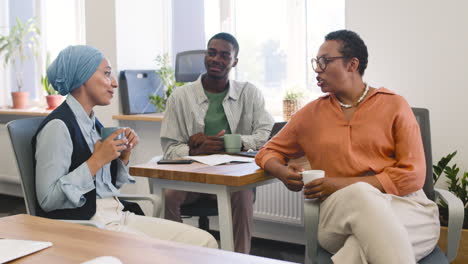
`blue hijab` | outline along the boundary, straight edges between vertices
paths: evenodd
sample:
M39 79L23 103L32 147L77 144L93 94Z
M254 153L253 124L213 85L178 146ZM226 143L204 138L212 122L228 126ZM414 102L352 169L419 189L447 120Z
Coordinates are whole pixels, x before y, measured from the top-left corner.
M75 89L80 87L84 83L93 75L104 58L103 54L94 47L82 45L75 46L69 46L60 52L56 59L52 63L47 70L47 74L49 81L55 90L57 90L62 95L67 95Z

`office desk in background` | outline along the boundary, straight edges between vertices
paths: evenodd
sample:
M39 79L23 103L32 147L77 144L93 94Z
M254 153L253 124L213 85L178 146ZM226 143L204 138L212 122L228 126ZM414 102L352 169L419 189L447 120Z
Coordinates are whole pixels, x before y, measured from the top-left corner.
M130 166L130 175L147 177L151 180L152 192L160 197L162 201L162 218L164 215L164 207L165 201L164 189L170 189L213 194L217 196L221 242L221 249L234 251L232 218L230 194L233 192L246 189L251 189L257 186L272 183L275 179L265 174L255 163L231 164L212 166L199 163L194 163L186 165L159 165L155 163L146 163L146 164Z
M91 227L22 214L0 218L0 238L28 240L47 241L54 243L51 247L8 263L43 263L52 264L81 263L102 256L113 256L119 259L123 264L144 263L184 264L201 263L223 263L236 264L245 263L274 264L291 263L282 261L214 249L191 246L178 243L150 238L145 238L130 234L99 229Z

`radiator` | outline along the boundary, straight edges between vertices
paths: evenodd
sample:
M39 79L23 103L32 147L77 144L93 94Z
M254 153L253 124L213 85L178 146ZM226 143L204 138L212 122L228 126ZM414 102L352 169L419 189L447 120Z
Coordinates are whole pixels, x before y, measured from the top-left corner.
M258 187L257 186L256 201L254 205L254 218L260 220L295 225L303 226L303 196L302 192L293 192L287 189L282 182L276 182L274 183Z

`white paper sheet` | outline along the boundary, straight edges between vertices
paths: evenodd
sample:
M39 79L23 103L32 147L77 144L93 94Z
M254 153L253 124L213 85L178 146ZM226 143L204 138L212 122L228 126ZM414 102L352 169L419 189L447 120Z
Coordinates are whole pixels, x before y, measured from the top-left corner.
M200 156L187 156L184 158L190 159L212 166L228 163L244 163L254 162L255 159L253 158L237 156L224 154L212 154L214 155Z
M35 252L49 247L53 245L51 242L36 241L24 240L4 239L0 239L0 263L4 263L13 260L30 254Z

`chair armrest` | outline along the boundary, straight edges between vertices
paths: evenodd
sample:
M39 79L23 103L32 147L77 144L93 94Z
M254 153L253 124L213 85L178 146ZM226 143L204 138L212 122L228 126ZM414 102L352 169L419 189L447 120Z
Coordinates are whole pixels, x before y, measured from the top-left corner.
M95 227L101 229L105 229L105 226L102 224L94 221L88 220L66 220L60 219L60 221L72 223L78 224L82 225Z
M134 194L120 194L117 196L119 199L131 201L129 200L138 201L149 201L152 203L153 207L153 217L157 217L158 215L158 202L154 195L150 195Z
M305 256L305 264L315 264L317 259L318 251L318 236L319 220L319 216L320 202L317 200L304 200L304 223L306 239Z
M448 225L448 229L447 250L446 255L449 262L452 262L456 258L459 246L460 239L461 235L461 230L463 225L464 215L464 206L461 200L449 191L436 188L435 187L435 191L439 199L443 200L448 206L449 221Z

